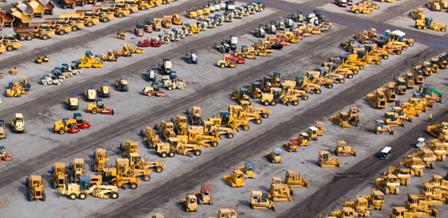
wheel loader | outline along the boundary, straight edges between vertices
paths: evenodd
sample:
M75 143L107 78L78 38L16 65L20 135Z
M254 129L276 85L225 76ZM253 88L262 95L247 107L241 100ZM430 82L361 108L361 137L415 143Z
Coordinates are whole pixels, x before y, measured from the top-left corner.
M186 196L186 198L180 200L180 204L181 203L183 207L186 212L197 212L198 208L198 200L195 194L193 193L187 193Z
M255 179L256 175L255 177L255 164L252 162L245 162L245 166L244 167L240 167L237 169L243 172L244 172L245 176L245 178L250 178Z
M285 184L289 186L289 188L300 188L304 187L308 188L309 184L302 176L302 175L299 171L293 170L287 170L285 176Z
M411 169L411 176L417 176L421 177L424 175L424 171L425 165L423 162L422 158L419 157L414 155L406 155L405 160L405 162L400 162L399 164L400 166L404 166L410 169Z
M15 133L21 133L25 132L25 121L22 113L16 113L15 115L15 119L11 119L11 124L12 128Z
M97 148L93 155L95 160L92 164L95 172L102 172L102 170L106 167L106 163L110 160L107 156L106 149L101 148Z
M384 193L381 191L377 189L372 189L371 193L368 195L364 195L363 197L367 200L368 200L370 206L369 206L372 210L372 206L374 210L384 210L385 208L384 203Z
M245 186L244 177L244 173L240 170L234 170L232 174L227 176L223 176L223 180L227 182L231 187L243 187Z
M395 194L395 195L399 194L400 189L399 191L400 183L398 178L396 175L387 173L384 173L382 178L378 178L375 180L375 184L383 193L387 195L391 194Z
M329 151L325 151L321 150L322 151L319 151L318 163L320 167L324 168L341 167L341 164L339 160L330 156L330 152Z
M411 179L412 175L411 174L411 170L404 166L401 166L398 164L394 166L389 166L387 174L394 174L398 177L398 181L399 181L401 186L410 186Z
M218 213L217 217L207 217L210 218L239 218L239 216L237 214L236 210L229 208L220 208Z
M74 200L77 198L83 200L85 200L89 194L96 197L103 199L109 199L109 196L105 194L109 194L112 199L117 199L119 196L118 191L118 187L111 185L103 185L92 183L92 178L87 176L81 176L79 184L75 183L71 183L67 185L64 184L63 187L58 187L58 193L61 195L65 195L69 197L69 199Z
M352 218L356 217L354 209L350 207L343 207L342 210L335 211L331 211L330 214L331 215L326 217L328 218Z
M284 146L286 150L290 152L296 152L299 146L308 146L308 142L310 139L308 133L304 132L301 132L298 137L292 139L292 140L285 144L283 144L283 148Z
M367 199L360 195L356 195L355 200L353 201L349 201L344 203L344 207L349 207L353 208L354 211L355 209L355 215L359 216L360 217L369 217L370 215L370 210L369 203Z
M54 163L56 164L52 167L52 171L53 177L50 178L50 182L52 183L52 187L55 189L59 188L57 187L62 187L66 185L67 185L68 181L67 180L66 168L65 163Z
M356 158L356 151L349 146L347 146L345 141L341 140L338 140L335 148L334 153L338 156L355 156Z
M282 181L280 177L273 177L271 181L270 190L270 192L268 194L268 198L275 202L278 201L283 202L288 201L292 202L293 201L291 197L289 196L293 195L293 190L286 184L282 183Z
M384 92L385 90L385 88L379 88L375 93L371 93L367 94L366 98L365 98L368 103L374 108L386 108L387 100Z
M267 157L268 160L272 163L281 163L282 158L281 153L281 149L279 148L274 148L271 152L265 153L265 155L263 156Z
M46 194L43 188L44 188L45 184L45 180L42 179L41 175L30 175L26 180L27 192L27 196L29 200L29 201L38 200L46 201Z
M252 209L273 209L274 212L275 210L275 205L273 201L271 200L265 195L260 191L252 191L251 193L251 197L250 204Z
M155 171L159 173L160 173L164 170L165 166L165 164L164 162L156 161L148 161L148 160L141 157L140 157L139 153L130 153L129 156L129 166L136 168L134 169L142 170L146 170L150 168L155 168ZM150 174L151 173L147 174L150 175Z

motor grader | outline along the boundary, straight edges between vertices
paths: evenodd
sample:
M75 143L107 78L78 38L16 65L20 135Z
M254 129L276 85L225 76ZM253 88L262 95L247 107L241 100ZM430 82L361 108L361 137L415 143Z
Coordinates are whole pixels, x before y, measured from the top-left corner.
M330 153L331 152L322 150L320 151L319 152L318 163L320 167L324 168L339 167L340 169L341 165L341 164L339 160L335 158L331 157Z
M107 199L110 197L105 194L110 194L111 199L117 199L119 196L118 191L118 187L111 185L103 185L92 183L92 178L87 176L82 176L80 180L79 184L75 183L71 183L67 185L64 184L63 187L58 187L58 193L61 195L65 195L69 197L69 199L74 200L77 198L82 200L86 199L88 194L91 194L93 196L98 197L102 199Z
M175 119L171 119L171 122L174 123L174 132L178 135L186 135L187 133L188 126L187 123L187 118L186 116L176 115L176 117Z
M426 2L426 6L433 11L442 11L442 9L448 9L448 2L445 0L430 0Z
M425 15L423 13L423 8L418 8L417 10L413 10L409 12L409 16L415 20L421 19L425 19Z
M349 146L347 146L345 141L341 140L338 140L335 148L334 153L338 156L355 156L356 158L356 151Z
M25 121L22 113L16 113L14 119L11 119L11 124L12 128L15 133L21 133L25 132Z
M50 182L52 183L52 187L55 189L59 188L57 187L62 187L66 185L67 185L68 182L66 178L67 178L66 169L65 163L54 163L56 164L52 167L52 171L53 177L50 178Z
M72 162L71 162L69 166L69 170L71 171L69 177L71 178L71 182L74 183L78 183L79 179L87 170L85 169L84 160L85 159L79 158L74 158Z
M192 125L202 125L202 121L203 123L201 116L201 108L196 106L193 106L191 110L186 109L186 114L188 115L189 123Z
M290 152L296 152L299 146L308 146L308 142L310 139L308 133L304 132L301 132L298 137L292 139L292 140L285 144L283 144L283 148L284 146L286 150Z
M132 177L138 177L138 176L142 177L144 181L149 181L152 173L152 170L148 167L144 167L136 168L132 166L133 167L129 167L129 171L126 173ZM125 158L127 159L120 159L123 160L129 164L129 159Z
M106 149L101 148L97 148L93 155L95 160L92 164L95 172L102 172L102 170L106 167L106 163L111 159L107 158L107 156Z
M136 189L140 183L140 179L136 178L135 179L135 174L133 175L129 173L129 168L125 169L124 173L119 173L118 166L116 167L118 168L104 168L101 175L90 175L93 181L91 182L98 184L110 184L121 188L126 189L126 185L125 187L124 184L131 184L129 185L131 189Z
M389 59L389 53L379 48L377 44L367 44L369 45L365 45L365 50L369 56L378 56L385 60Z
M357 58L360 56L356 53L352 54L344 54L340 56L340 57L345 64L349 65L353 65L359 67L359 70L363 70L364 69L366 65L368 65L367 61Z
M223 126L226 127L239 131L238 128L239 127L241 126L243 130L248 131L250 128L249 123L249 119L248 121L247 117L238 118L234 118L232 114L229 112L220 112L220 117L217 117L209 118L209 121L212 121L214 124L215 125L219 127Z
M250 178L255 179L256 175L255 177L255 164L252 162L245 162L245 166L243 167L239 167L238 170L240 170L245 173L245 178Z
M282 183L282 181L280 177L273 177L271 181L270 190L270 192L268 194L268 198L275 202L278 201L282 202L287 201L293 202L291 201L293 201L291 197L289 196L293 195L293 189L292 189L286 184Z
M330 89L333 88L334 85L333 84L334 82L339 83L339 82L334 80L333 78L325 76L322 75L321 72L328 72L328 68L326 67L322 67L321 69L320 67L320 71L308 71L306 72L306 76L309 80L312 83L321 86L325 86Z
M261 124L262 122L261 115L258 113L247 112L241 105L230 105L228 108L228 110L234 118L239 119L245 119L249 121L253 120L257 124Z
M278 102L282 102L284 104L288 106L290 102L291 103L296 107L299 103L299 99L296 95L292 94L287 94L283 93L282 89L278 88L272 88L271 90L270 88L270 93L262 93L261 102L263 104L266 106L270 105L275 106Z
M312 93L321 94L321 89L320 85L315 84L311 83L309 79L307 77L301 76L296 76L295 80L296 82L296 88L299 90L303 90L307 92L308 93Z
M448 122L442 122L442 123L434 125L428 126L427 128L427 132L433 136L437 138L439 138L443 136L448 135Z
M369 217L370 215L370 210L369 203L367 199L360 195L356 195L354 201L349 201L344 203L344 207L350 207L354 209L355 211L355 216L357 213L357 216L362 217Z
M297 90L296 87L296 82L292 80L286 80L281 83L281 87L283 92L286 96L295 96L298 100L302 100L306 101L309 98L306 91L302 90Z
M434 22L433 18L426 17L423 21L423 19L420 19L415 21L415 25L417 28L418 29L422 29L426 30L427 29L431 29L437 31L446 32L446 25L435 21Z
M42 179L41 175L30 175L27 179L26 177L27 195L29 201L37 200L39 199L43 201L46 201L46 194L43 188L44 188L45 184L45 180Z
M138 153L138 143L130 140L126 140L125 144L122 143L121 142L119 147L121 151L124 151L123 156L128 157L130 153Z
M381 191L377 189L372 189L371 193L368 195L361 196L364 197L369 203L369 208L377 210L384 210L385 208L384 203L384 193Z
M236 135L237 130L230 128L225 127L216 125L213 121L209 120L207 121L203 121L203 126L202 124L203 129L203 133L212 136L217 137L215 136L226 135L230 139L234 138L235 133ZM213 120L215 118L209 118Z
M355 212L353 208L349 207L343 207L342 210L335 211L331 211L330 216L327 216L327 218L354 218L355 216Z
M308 188L309 187L309 183L303 178L301 173L299 171L293 170L287 170L285 176L285 181L284 183L290 187L288 188L300 188L304 187Z
M395 194L395 195L399 194L400 188L399 190L400 184L399 180L397 176L393 174L384 173L382 178L378 178L375 180L375 184L383 193L387 195L391 194Z
M408 168L404 166L401 166L398 164L394 166L389 166L387 174L395 174L398 178L398 180L402 186L410 186L410 182L411 182L410 178L412 177L411 173L411 169Z
M268 160L272 163L281 163L282 157L281 153L281 149L279 148L274 148L271 152L265 153L265 155L263 156L267 157Z
M244 177L245 177L243 172L240 170L234 170L232 174L227 176L223 176L223 180L227 182L231 187L243 187L245 186Z
M187 131L187 136L183 138L187 138L180 141L188 141L188 143L193 143L206 147L210 147L210 146L214 147L218 146L219 142L221 138L218 132L213 132L207 135L204 130L203 126L191 126ZM183 137L182 136L178 136L178 138L182 138ZM210 144L205 144L208 143Z
M176 135L174 131L174 123L172 122L167 122L163 120L162 120L159 128L156 123L154 129L160 131L161 133L161 138L165 140L165 142L168 138L172 138L176 136Z
M353 34L353 38L359 42L359 43L363 44L367 44L371 43L370 38L368 34L368 31L367 30L363 30L355 34Z
M156 152L164 158L167 156L174 157L176 153L190 157L193 157L193 155L187 152L193 152L194 155L199 156L202 152L203 149L201 145L193 144L185 144L187 143L181 141L177 138L168 138L166 143L157 143L156 146Z
M136 169L141 170L145 170L151 168L155 168L155 171L159 173L160 173L164 170L165 166L165 164L164 162L156 161L148 161L148 160L141 157L140 157L139 153L130 153L129 156L129 166L133 167Z
M386 108L387 100L384 92L385 90L385 88L378 88L375 93L371 93L367 94L366 98L365 98L368 103L374 108Z
M183 207L186 212L197 212L198 208L197 209L198 204L198 200L195 194L193 193L187 193L186 196L186 198L180 200L180 204L181 203Z
M19 82L18 83L14 82L10 82L6 90L6 97L21 97L21 95L24 95L29 93L31 86L28 81L26 76L21 76L19 77L24 80L19 80Z
M417 176L422 177L424 174L424 170L425 166L423 162L422 158L419 157L414 155L406 155L405 160L405 162L399 162L400 167L401 166L404 166L410 169L411 169L411 176Z
M265 195L260 191L252 191L251 194L251 199L250 204L252 209L273 209L275 212L275 206L273 201L271 200Z

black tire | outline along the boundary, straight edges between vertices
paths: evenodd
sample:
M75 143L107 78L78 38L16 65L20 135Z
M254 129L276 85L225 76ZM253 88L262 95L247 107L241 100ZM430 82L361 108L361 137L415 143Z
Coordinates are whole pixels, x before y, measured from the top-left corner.
M74 31L75 31L79 30L78 26L72 26L71 30Z
M33 39L33 36L30 34L29 34L26 36L26 40L29 41Z
M88 197L87 196L86 193L80 193L78 197L79 199L84 200Z
M170 157L174 157L176 153L172 151L170 151L169 154Z
M112 200L113 199L117 199L119 196L120 195L116 192L112 192L111 195Z
M200 156L202 152L202 151L198 149L199 150L195 150L194 155L196 156Z
M46 194L43 190L42 197L42 201L46 201Z
M109 18L108 17L104 17L102 20L102 22L108 22L109 20Z
M330 89L334 88L333 87L333 83L330 83L326 86Z
M166 152L162 152L161 155L162 158L166 158L167 157L167 153Z
M86 26L90 27L93 26L94 23L92 21L88 21L86 25Z
M138 184L134 182L135 183L131 183L130 186L131 189L136 189L138 186Z
M29 186L29 178L26 178L26 186Z
M9 51L15 50L13 49L15 48L11 45L7 45L9 46L6 46L6 50Z
M234 138L234 134L232 133L228 133L227 136L229 139L233 139Z
M46 34L45 34L44 35L43 34L41 38L42 40L46 40L50 37Z
M315 92L317 94L321 94L322 90L321 92L321 89L316 89Z
M299 100L298 102L297 100L293 102L294 107L295 106L298 106L299 104Z
M156 172L161 173L163 171L163 167L159 166L157 167L156 168Z
M69 195L69 197L71 200L75 200L77 197L75 193L73 193Z
M26 40L26 36L24 35L19 35L19 40L22 41Z
M150 176L148 175L144 175L143 178L144 181L149 181L150 180Z

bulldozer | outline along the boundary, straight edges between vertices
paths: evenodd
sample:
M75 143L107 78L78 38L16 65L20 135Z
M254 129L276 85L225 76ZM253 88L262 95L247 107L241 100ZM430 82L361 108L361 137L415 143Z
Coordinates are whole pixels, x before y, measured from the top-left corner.
M441 201L441 203L445 203L447 202L446 195L446 190L444 190L441 188L436 186L432 183L427 182L423 181L423 187L424 188L420 189L420 193L424 195L432 200L439 201Z
M308 133L304 132L301 132L298 137L293 138L292 140L285 144L283 144L283 148L284 146L286 150L290 152L296 152L299 146L308 146L308 142L310 139Z
M421 217L425 217L429 216L434 215L437 217L438 217L438 213L434 206L430 208L432 209L428 211L413 209L408 209L404 207L392 207L392 213L388 216L391 218L406 218Z
M401 166L398 164L394 166L389 166L387 174L394 174L397 176L401 186L410 186L410 182L411 182L410 178L412 177L411 172L411 170L404 166Z
M287 201L293 202L291 201L293 201L291 197L289 196L293 195L293 190L286 184L282 183L282 181L280 177L273 177L271 181L270 190L270 192L268 194L268 198L275 202L278 201L283 201L281 202Z
M252 162L245 162L245 166L244 167L240 167L237 169L243 172L244 172L245 176L245 178L250 178L255 179L256 175L255 177L255 164Z
M389 83L388 86L383 88L385 96L386 96L387 102L395 102L397 100L396 91L397 93L396 88L395 84L396 86L396 84L392 82L393 83Z
M85 169L84 160L85 159L79 158L74 158L72 162L71 164L70 162L69 170L71 170L71 174L73 175L70 175L71 179L71 182L76 183L78 183L79 179L87 170Z
M243 187L245 186L244 177L244 173L240 170L234 170L232 174L227 176L223 176L223 180L227 182L231 187Z
M54 167L52 167L52 171L53 177L50 178L50 182L52 183L52 187L55 189L59 188L57 187L62 187L68 184L66 177L67 179L66 168L65 163L55 163Z
M68 184L58 188L59 195L65 195L69 197L69 199L74 200L77 198L82 200L86 199L88 194L103 199L110 199L106 194L110 194L111 199L117 199L119 196L118 191L118 187L111 185L103 185L92 183L92 178L87 176L81 176L80 179L79 184L75 183Z
M402 102L400 105L401 111L408 116L412 118L413 117L419 117L420 115L421 110L418 110L412 105L408 102Z
M395 113L395 117L397 118L411 122L412 122L412 116L403 112L403 108L402 107L394 106L391 111Z
M397 113L390 111L388 112L386 112L383 119L384 123L389 126L400 126L404 127L405 123L404 123L403 119L400 118Z
M370 105L375 108L386 108L387 100L384 92L384 88L380 88L378 89L377 89L376 93L371 93L367 94L366 98L365 98L367 102L369 102Z
M425 166L423 162L422 158L412 155L407 155L405 158L405 162L400 162L399 164L400 166L404 166L410 169L411 169L411 176L417 176L422 177L424 174L424 170Z
M420 211L429 212L431 216L431 214L434 214L437 218L438 216L438 212L434 206L432 205L440 205L444 204L447 200L439 200L433 199L430 197L426 196L423 194L410 194L409 193L408 198L405 202L405 208L411 210L415 212Z
M428 126L426 130L427 130L428 133L437 138L442 138L440 137L448 135L448 122L441 122L443 123Z
M422 29L426 30L427 29L431 29L437 31L446 32L446 25L435 21L434 22L433 18L425 17L425 19L420 19L415 21L415 25L417 28L418 29Z
M25 121L22 113L16 113L15 115L15 119L11 119L11 125L15 133L21 133L25 132Z
M335 148L334 153L338 156L355 156L356 158L356 151L349 146L347 146L345 141L341 140L338 140Z
M389 83L389 86L393 86L395 89L395 91L396 93L401 95L406 94L407 89L407 85L406 81L404 77L398 77L397 81Z
M238 214L237 214L236 210L229 208L220 208L218 213L217 217L207 217L210 218L239 218Z
M387 132L392 135L394 134L394 131L390 126L386 125L384 121L382 120L376 120L375 122L374 133L378 135L379 134L385 132Z
M29 200L29 201L38 200L46 201L46 194L43 188L44 188L45 184L45 180L42 179L41 175L30 175L26 180L27 192L27 196Z
M331 211L330 216L327 216L327 218L352 218L356 217L354 209L350 207L343 207L342 210L335 211Z
M393 174L384 173L382 178L378 178L375 180L375 184L383 193L387 195L391 194L395 194L395 195L399 194L400 188L399 190L400 184L399 180L397 176Z
M409 72L405 74L404 79L405 77L406 87L407 89L411 89L415 87L415 79L413 73Z
M430 0L426 2L426 5L430 10L435 11L442 11L442 9L448 9L448 4L447 0Z
M265 154L265 157L268 157L266 158L272 162L270 163L281 163L282 158L281 153L281 149L279 148L274 148L272 151Z
M107 156L106 149L101 148L97 148L93 155L95 160L96 161L92 163L94 171L97 172L102 172L102 170L106 167L106 163L111 159L107 158Z
M448 180L443 179L443 177L439 175L435 174L433 174L432 179L427 182L443 190L448 190ZM424 181L423 183L425 183Z
M446 160L447 150L447 145L444 144L446 143L430 143L429 147L434 153L437 157L437 161L444 161Z
M341 164L339 160L335 158L331 157L330 152L328 151L320 150L319 152L318 163L320 167L324 168L341 167Z
M340 127L349 127L351 126L350 121L351 121L348 114L345 112L341 111L335 116L331 116L330 120L331 119L335 124L342 126Z
M344 203L344 207L350 207L354 209L355 211L355 216L357 213L357 216L362 217L369 217L370 215L370 210L369 203L367 199L360 195L356 195L354 201L349 201Z
M128 157L130 153L138 153L138 143L130 140L126 140L125 144L122 143L121 142L119 147L121 151L124 151L123 156Z
M368 200L371 209L372 205L374 210L384 210L385 208L384 203L384 193L381 191L377 189L372 189L371 193L368 195L364 195L363 197Z
M250 200L251 208L254 209L273 209L275 212L275 206L273 201L271 200L265 195L260 191L252 191L251 194L251 202Z
M437 161L437 157L431 149L427 147L422 147L417 151L419 152L411 154L412 156L419 157L422 159L426 167L426 168L430 168L434 169L435 167L435 162Z
M179 200L186 212L197 212L198 208L197 209L198 204L198 200L195 194L193 193L187 193L186 196L186 198Z
M301 173L299 171L293 170L287 170L285 176L285 184L287 184L291 189L294 188L300 188L304 187L308 188L309 187L309 183L303 178Z
M201 186L201 190L198 192L194 192L193 194L197 197L198 201L198 204L202 205L203 204L213 205L212 196L212 191L210 187L208 186L203 186L205 185Z

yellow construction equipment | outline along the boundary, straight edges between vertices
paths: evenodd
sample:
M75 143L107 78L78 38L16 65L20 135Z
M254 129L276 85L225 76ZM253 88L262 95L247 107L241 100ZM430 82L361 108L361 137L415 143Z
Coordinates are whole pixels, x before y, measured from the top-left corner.
M120 150L123 151L124 151L123 156L128 157L130 153L138 153L138 143L130 140L126 140L125 144L121 143L120 144Z
M343 140L338 140L335 148L334 153L338 156L355 156L356 158L356 151L349 146L347 146L345 141Z
M377 108L386 108L387 100L384 92L385 90L384 88L381 88L377 89L376 93L371 93L367 94L366 98L365 98L367 102L369 102L372 107Z
M438 216L438 212L434 206L432 205L441 205L445 203L447 199L441 200L437 200L430 197L426 196L423 194L410 194L409 193L408 198L405 202L405 208L409 210L413 210L414 213L418 213L418 211L420 211L435 215L437 218ZM418 215L422 215L424 214L420 214Z
M15 133L21 133L25 132L25 122L22 113L16 113L15 115L15 119L11 119L11 125Z
M395 194L395 195L399 194L400 188L399 190L400 184L400 183L397 176L393 174L390 174L384 173L382 178L378 178L375 180L375 184L383 193L387 195L391 194Z
M111 159L107 158L107 156L106 149L101 148L97 148L93 155L95 159L95 162L92 163L94 171L96 172L100 172L106 167L106 163Z
M227 182L231 187L243 187L245 186L244 177L244 173L240 170L234 170L232 174L227 176L223 176L223 180Z
M202 205L203 204L213 205L212 198L212 192L210 187L208 186L201 186L201 190L198 192L194 192L193 194L197 197L198 201L198 204Z
M394 116L397 118L411 122L412 122L412 116L409 115L403 112L403 108L401 107L394 106L394 108L393 106L391 112L394 112L395 114Z
M198 204L197 200L198 200L195 194L193 193L187 193L186 196L186 198L180 200L180 202L184 208L186 212L197 212L198 207L197 209Z
M330 153L331 152L322 150L317 153L319 153L318 162L319 166L323 168L336 167L341 167L341 164L339 160L335 158L331 157Z
M59 188L57 187L62 187L68 184L66 177L67 178L65 163L55 163L54 167L52 167L52 171L53 177L49 178L52 183L52 187L55 189Z
M123 40L125 40L127 35L127 32L124 32L120 30L118 30L117 33L117 38Z
M446 191L447 189L448 191L448 180L443 179L443 177L439 175L435 174L433 174L432 179L428 181L428 183L434 185L436 187ZM423 183L424 184L425 184L424 180Z
M106 194L110 194L111 199L117 199L119 196L118 191L118 187L113 185L102 185L95 183L91 177L87 176L81 176L79 182L80 183L71 183L58 188L59 194L68 196L70 200L74 200L77 198L82 200L86 199L88 194L103 199L110 199Z
M428 210L419 210L416 208L408 209L405 207L394 207L392 208L392 212L389 217L392 218L405 218L422 217L426 217L434 215L434 216L438 217L438 211L434 208L436 207L430 206L432 207Z
M347 113L342 111L335 116L331 116L330 120L331 119L335 124L342 126L340 127L349 127L351 126L349 117Z
M354 201L349 201L344 203L344 207L349 207L353 208L356 212L355 214L356 214L361 217L369 217L370 215L370 210L369 203L367 199L360 195L356 195Z
M411 173L411 169L408 168L404 166L400 166L398 163L396 166L389 166L387 174L394 174L397 176L401 186L409 186L411 181L410 178L412 177Z
M268 118L270 113L271 113L271 110L269 109L258 107L256 107L249 102L251 101L242 100L241 99L240 104L243 108L245 113L252 113L257 114L262 117L264 118Z
M383 210L385 209L384 202L384 193L381 191L377 189L372 189L371 193L368 195L363 196L364 198L368 200L370 207L369 205L370 209L373 205L373 209L378 210Z
M148 160L141 157L140 157L139 153L130 153L129 156L129 166L132 167L137 170L146 170L150 168L155 168L155 171L159 173L160 173L164 170L165 166L165 164L164 162L156 161L148 161ZM150 176L151 173L146 173ZM145 177L144 179L146 181L147 181Z
M72 162L71 164L70 162L69 170L71 170L71 174L73 175L70 175L71 179L72 179L71 182L76 183L78 182L80 177L88 170L85 169L84 160L85 159L79 158L74 158Z
M171 23L175 25L183 25L183 23L182 19L179 14L175 13L174 13L171 20Z
M437 138L441 138L443 136L447 136L448 134L448 122L442 122L442 123L434 125L428 126L426 130L427 130L428 133Z
M425 15L423 13L423 8L418 8L417 10L413 10L409 12L409 16L411 16L414 20L423 19L423 20L425 19Z
M385 113L383 120L384 121L386 125L391 126L400 126L404 127L405 123L404 122L398 115L399 114L392 111L390 111Z
M412 155L407 155L405 158L405 162L400 162L399 164L400 166L404 166L410 169L411 169L411 176L417 176L421 177L424 175L424 171L425 166L422 159L419 157Z
M103 65L103 63L99 57L95 57L91 51L87 51L83 57L77 61L77 66L81 68L90 68L92 67L97 68L101 68Z
M144 136L144 141L145 141L149 149L150 148L155 148L157 143L159 142L159 135L157 134L156 133L152 127L147 126L144 132L142 129L140 133L143 138Z
M266 157L272 162L270 163L281 163L282 158L281 153L281 149L279 148L275 148L270 152L266 153L265 156Z
M255 164L252 162L245 162L245 166L243 167L239 167L238 170L240 170L245 173L245 178L250 178L255 179L256 175L255 177Z
M309 184L302 176L302 175L299 171L293 170L287 170L285 176L285 184L286 184L291 188L300 188L304 187L308 188Z
M29 178L26 179L27 193L27 198L28 196L29 201L37 200L39 199L45 201L46 199L46 194L44 190L45 180L42 179L41 175L30 175Z
M162 120L159 128L157 125L158 124L156 124L154 129L157 130L161 131L161 138L165 140L165 142L168 138L172 138L176 136L175 132L174 131L174 123L172 122L167 122L163 120Z
M288 201L292 202L293 201L291 197L289 196L293 195L293 190L286 184L282 183L282 181L280 177L273 177L271 181L270 190L270 191L268 194L268 198L275 202L276 201Z
M431 143L430 142L429 147L434 153L437 157L437 161L445 161L446 159L447 149L447 145L444 143Z
M177 135L187 135L187 131L188 127L187 122L187 118L186 116L176 115L176 117L175 119L171 119L171 122L174 123L174 130Z
M304 132L301 132L299 136L294 138L287 143L282 145L284 146L287 151L292 152L296 152L298 148L298 146L308 146L309 137L308 133Z
M447 0L430 0L426 2L426 6L433 11L442 11L442 9L448 9L448 4Z
M252 209L273 209L275 212L275 206L273 201L271 200L265 195L260 191L252 191L251 194L251 200L250 202Z
M327 218L354 218L355 216L355 212L353 208L349 207L343 207L342 210L336 211L331 211L330 216L327 216Z
M419 148L417 153L410 154L413 156L418 157L419 157L422 159L426 166L426 168L430 168L434 169L435 167L435 162L437 161L437 157L431 149L427 147L423 147Z
M21 97L21 95L28 94L30 90L31 85L29 83L26 76L20 76L21 80L18 83L14 82L10 82L6 90L6 96L9 97ZM12 74L12 69L11 72Z
M415 25L418 29L422 29L426 30L427 29L431 29L437 31L446 32L446 26L445 24L434 21L433 18L426 17L425 19L420 19L415 21Z
M238 216L236 211L234 209L226 208L220 208L218 213L217 217L208 217L211 218L239 218L239 216Z

